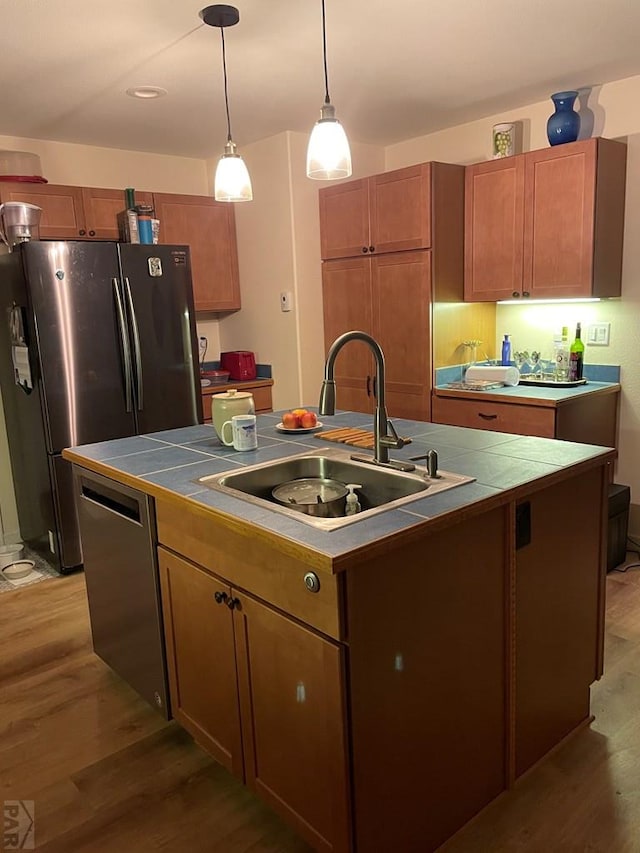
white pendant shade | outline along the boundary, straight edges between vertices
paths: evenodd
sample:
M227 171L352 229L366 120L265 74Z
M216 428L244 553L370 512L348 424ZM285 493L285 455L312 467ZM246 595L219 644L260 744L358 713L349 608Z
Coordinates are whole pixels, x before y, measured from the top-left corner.
M233 202L249 201L253 200L251 181L247 168L241 156L235 152L235 144L229 140L225 147L225 152L220 159L216 168L214 188L214 196L216 201Z
M318 180L332 180L349 177L352 173L352 169L350 149L347 137L343 127L335 117L335 108L329 104L325 104L322 109L321 118L315 125L310 136L307 151L307 177Z

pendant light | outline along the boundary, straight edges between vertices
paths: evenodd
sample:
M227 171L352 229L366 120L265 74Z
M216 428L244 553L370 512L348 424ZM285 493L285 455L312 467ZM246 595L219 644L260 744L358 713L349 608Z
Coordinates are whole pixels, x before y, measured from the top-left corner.
M220 28L221 35L225 102L227 125L227 141L222 155L217 166L214 185L214 196L216 201L232 202L251 201L253 197L251 183L247 168L242 158L236 151L236 145L232 139L228 95L224 28L237 24L239 20L239 12L237 8L227 5L217 4L202 9L199 14L205 24Z
M326 39L325 0L321 0L322 6L323 53L325 90L325 100L321 110L321 117L314 127L309 140L307 152L307 176L312 179L323 180L332 180L348 177L352 174L351 156L347 136L342 126L335 116L335 109L330 100L328 83Z

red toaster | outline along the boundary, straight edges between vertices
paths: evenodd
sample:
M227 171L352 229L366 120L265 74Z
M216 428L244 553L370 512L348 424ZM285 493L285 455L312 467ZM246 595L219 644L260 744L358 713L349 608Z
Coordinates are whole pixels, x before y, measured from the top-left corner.
M229 371L230 376L230 380L241 381L256 379L256 365L254 352L249 351L234 351L230 352L221 352L220 365L221 369Z

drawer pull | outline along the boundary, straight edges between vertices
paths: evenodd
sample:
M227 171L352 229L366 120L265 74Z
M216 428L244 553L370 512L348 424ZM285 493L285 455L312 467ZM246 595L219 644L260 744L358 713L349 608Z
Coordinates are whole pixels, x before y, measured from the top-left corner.
M480 412L478 414L480 418L484 419L485 420L493 420L497 419L497 414L487 414Z

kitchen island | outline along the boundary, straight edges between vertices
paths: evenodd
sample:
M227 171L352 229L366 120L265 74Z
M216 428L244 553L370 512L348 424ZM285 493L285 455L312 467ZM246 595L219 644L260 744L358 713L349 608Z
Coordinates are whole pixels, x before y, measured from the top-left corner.
M151 495L155 502L165 636L173 714L198 742L278 811L319 851L433 850L568 735L589 721L589 685L602 674L606 497L613 449L410 421L395 421L398 432L413 442L391 456L404 460L435 448L442 469L474 477L476 481L390 509L329 532L198 483L205 476L320 449L326 444L310 434L289 436L277 431L278 414L258 416L259 450L240 454L221 445L207 425L66 450L64 455L75 464ZM325 426L371 426L368 415L345 413L326 420Z

